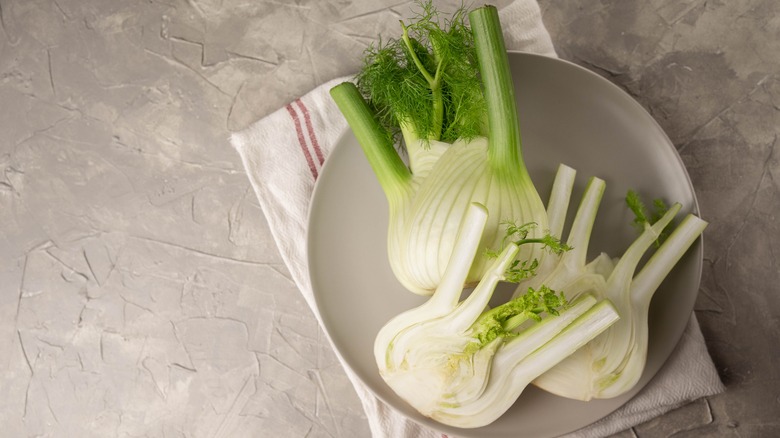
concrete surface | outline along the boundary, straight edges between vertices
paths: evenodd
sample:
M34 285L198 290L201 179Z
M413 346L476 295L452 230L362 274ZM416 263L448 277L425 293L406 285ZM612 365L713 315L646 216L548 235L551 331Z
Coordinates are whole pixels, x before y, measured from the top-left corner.
M388 1L78 0L0 0L0 377L0 437L199 437L214 436L355 437L369 434L360 405L316 323L288 277L228 136L322 82L356 71L360 51L380 33L396 35L396 19L407 14L409 3ZM778 156L780 125L780 3L774 0L582 0L540 0L545 19L561 57L593 69L628 91L654 115L679 149L692 178L707 221L706 269L696 310L715 363L728 389L724 394L695 402L618 436L780 437L780 314Z

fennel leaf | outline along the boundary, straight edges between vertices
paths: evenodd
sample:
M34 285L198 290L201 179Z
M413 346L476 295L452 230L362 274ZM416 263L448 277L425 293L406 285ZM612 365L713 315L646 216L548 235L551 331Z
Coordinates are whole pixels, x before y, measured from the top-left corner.
M638 233L642 233L665 215L669 209L668 205L661 199L657 198L653 200L653 208L650 212L635 190L628 190L625 199L626 204L635 216L632 222ZM654 246L659 247L667 238L673 225L670 223L659 233Z
M410 24L401 23L403 33L401 38L392 38L368 47L364 54L364 65L357 77L357 86L376 113L381 124L397 141L400 133L405 129L404 137L451 142L459 138L467 139L486 134L485 118L486 108L482 92L472 33L466 22L466 10L457 10L450 19L441 21L431 2L419 3L421 9Z
M538 322L542 320L541 314L545 314L557 316L560 309L566 305L567 301L563 293L555 291L543 285L536 289L529 287L526 293L483 313L475 323L473 335L474 341L467 347L467 351L475 351L487 345L499 337L507 338L518 335L513 330L529 319Z

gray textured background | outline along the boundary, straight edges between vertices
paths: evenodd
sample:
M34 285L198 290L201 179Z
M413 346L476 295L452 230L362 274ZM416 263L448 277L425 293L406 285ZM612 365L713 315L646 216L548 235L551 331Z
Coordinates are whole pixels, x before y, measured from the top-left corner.
M228 135L276 109L320 83L355 71L360 53L378 34L397 35L397 19L408 15L409 3L384 1L80 0L0 0L0 436L113 437L171 437L254 436L329 437L368 436L368 429L357 398L282 263ZM561 57L595 70L630 93L657 119L678 148L691 175L708 227L705 271L696 311L716 365L728 389L726 393L691 404L618 436L661 437L669 436L758 437L780 436L780 313L778 159L780 124L780 4L776 0L688 1L658 0L540 0L544 18Z

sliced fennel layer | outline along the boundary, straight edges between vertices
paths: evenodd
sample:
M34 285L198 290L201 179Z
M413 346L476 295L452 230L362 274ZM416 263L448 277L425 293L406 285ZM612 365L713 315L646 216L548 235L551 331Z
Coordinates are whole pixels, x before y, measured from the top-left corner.
M648 336L648 314L652 296L672 269L708 225L705 221L691 214L686 216L637 273L637 269L644 255L654 244L681 209L681 204L674 204L655 224L646 224L644 230L619 259L602 253L588 263L586 259L590 237L605 186L604 181L591 177L570 229L567 243L574 249L559 256L547 255L544 260L544 273L520 284L515 293L515 297L528 288L540 284L566 291L568 297L574 298L583 293L592 294L600 299L608 299L618 311L621 319L602 334L548 371L534 380L535 385L556 395L579 400L616 397L630 391L640 379L646 365ZM551 199L570 199L574 169L561 165L558 170ZM550 203L548 209L551 224L562 224L566 215L566 205L562 202Z
M502 314L497 321L487 306L496 286L519 252L516 244L508 244L489 267L475 288L465 300L459 302L463 282L474 257L478 251L482 233L488 220L487 209L479 204L471 204L455 244L441 284L427 302L392 319L380 330L375 341L374 353L381 377L398 395L421 413L445 424L465 428L480 427L491 423L502 415L533 380L589 342L618 320L617 311L609 301L583 294L554 315L547 312L537 315L539 321L526 317L528 309L511 307L515 313ZM487 324L492 324L490 336L482 336Z

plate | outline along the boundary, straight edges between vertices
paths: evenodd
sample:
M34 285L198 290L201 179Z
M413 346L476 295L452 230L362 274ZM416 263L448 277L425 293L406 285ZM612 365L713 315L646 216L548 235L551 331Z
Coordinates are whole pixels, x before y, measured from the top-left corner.
M382 381L373 358L373 341L379 329L392 317L423 302L426 298L409 293L395 280L387 260L386 234L388 217L387 204L383 193L354 136L349 131L336 145L319 176L310 207L308 243L309 270L315 299L326 332L342 360L376 396L411 419L439 431L459 437L554 437L596 422L628 401L657 373L678 342L691 315L701 276L703 251L701 238L694 244L656 292L650 310L648 361L640 382L629 394L613 399L584 402L557 397L529 385L509 411L492 424L476 429L457 429L424 417L402 400ZM629 188L647 197L682 203L684 212L698 212L694 191L685 168L671 141L647 112L626 93L602 77L570 62L536 55L510 52L509 59L517 96L523 142L523 156L542 199L546 202L557 165L562 162L578 170L570 211L574 211L589 176L604 178L607 185L591 240L589 259L601 251L619 257L637 235L630 225L632 217L622 201Z

